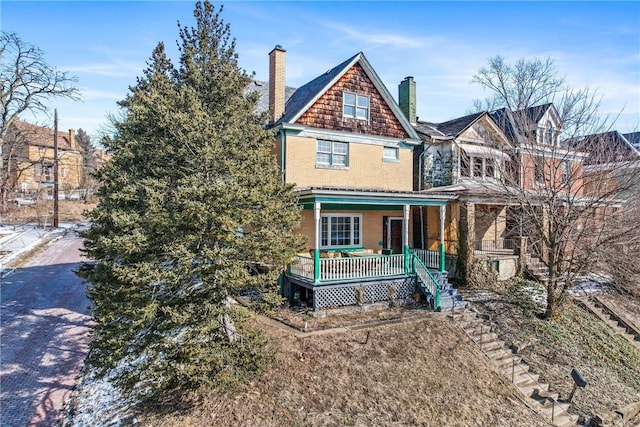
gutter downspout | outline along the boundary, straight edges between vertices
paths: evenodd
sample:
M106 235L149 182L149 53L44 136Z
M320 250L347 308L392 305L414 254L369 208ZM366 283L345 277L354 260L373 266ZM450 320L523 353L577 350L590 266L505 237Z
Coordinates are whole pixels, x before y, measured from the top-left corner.
M425 152L424 149L424 142L423 145L423 151L419 157L419 175L418 190L422 192L423 186L423 157ZM424 208L422 205L419 207L420 211L420 215L421 237L421 249L425 249L425 245L424 238L425 240L424 225Z
M286 139L285 136L285 132L286 132L284 128L281 128L280 132L281 142L281 178L283 183L286 183L285 169L286 153L285 143Z

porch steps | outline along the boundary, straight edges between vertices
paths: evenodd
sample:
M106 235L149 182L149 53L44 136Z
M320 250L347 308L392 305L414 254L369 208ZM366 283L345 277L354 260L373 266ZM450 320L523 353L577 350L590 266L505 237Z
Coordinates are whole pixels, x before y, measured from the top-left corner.
M549 269L539 257L531 254L527 254L526 259L526 265L528 273L534 278L539 281L545 283L549 280Z
M458 294L458 291L448 282L448 273L432 270L431 273L438 285L440 293L440 311L452 311L458 309L463 309L467 303L463 300L462 296ZM417 278L417 283L419 288L428 299L432 298L425 286L421 282L419 278Z
M568 414L569 404L558 402L559 395L549 391L549 384L539 383L539 375L531 372L527 363L500 339L489 321L478 316L476 312L467 307L463 310L456 310L452 316L453 321L478 345L496 371L509 380L525 398L528 404L547 419L551 421L552 425L562 427L577 425L577 416Z
M588 311L590 311L639 349L640 349L640 328L631 321L621 314L615 312L615 310L598 297L594 295L591 296L575 298L579 306Z

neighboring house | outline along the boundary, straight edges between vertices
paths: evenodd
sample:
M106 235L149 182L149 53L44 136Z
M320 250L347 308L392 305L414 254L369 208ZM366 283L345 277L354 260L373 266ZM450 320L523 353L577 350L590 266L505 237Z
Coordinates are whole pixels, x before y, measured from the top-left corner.
M592 196L607 198L613 195L619 198L625 198L640 191L640 177L637 176L638 166L640 162L640 146L636 145L640 138L640 132L626 134L622 134L617 131L609 131L573 139L570 143L579 150L589 153L589 157L584 160L584 165L585 194Z
M327 71L295 91L285 103L285 50L277 46L270 54L269 107L271 126L277 133L274 149L284 182L294 184L302 208L300 232L308 238L308 251L296 258L285 277L284 294L294 301L302 301L318 309L380 301L407 299L417 286L425 292L437 307L453 303L455 296L439 301L445 267L444 220L447 203L455 197L450 195L428 195L413 191L413 150L422 143L420 138L363 54L359 53ZM431 208L439 212L439 243L430 251L415 248L412 244L415 232L410 221L410 211L417 208Z
M414 151L415 189L429 195L455 195L456 200L451 202L448 210L453 222L452 232L447 238L450 251L458 254L458 277L466 278L474 259L480 259L496 270L500 279L512 277L529 266L532 272L540 262L533 248L527 248L524 239L531 230L523 229L522 213L518 208L518 194L540 192L553 188L579 197L582 191L582 162L586 154L563 146L558 140L562 124L555 108L551 103L513 112L505 108L490 112L480 112L441 123L418 121L410 106L415 104L415 83L411 76L399 84L399 105L421 137L423 144ZM433 234L437 228L431 219L436 216L435 212L426 209L419 213L420 217L414 216L414 224L423 224L424 245L428 248L433 245ZM416 245L422 245L420 241L414 239Z
M43 192L51 194L54 183L54 168L55 164L54 147L54 133L51 129L19 121L13 124L2 147L2 154L3 168L7 173L5 177L20 196L33 196ZM67 190L77 189L82 181L83 167L83 159L75 141L75 131L71 129L67 132L58 132L58 176L61 193Z
M640 151L640 132L635 132L631 133L627 133L622 135L636 150Z

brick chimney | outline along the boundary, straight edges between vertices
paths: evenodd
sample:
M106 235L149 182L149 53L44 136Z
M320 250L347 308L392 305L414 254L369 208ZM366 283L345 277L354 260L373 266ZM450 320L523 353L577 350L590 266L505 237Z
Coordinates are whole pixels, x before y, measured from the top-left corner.
M75 140L75 130L73 129L69 129L68 134L69 132L69 141L70 149L73 150L77 150L77 148Z
M285 54L286 50L280 45L276 45L274 49L269 54L269 118L271 123L273 123L279 119L284 114L285 102Z
M411 124L416 124L417 120L416 111L416 84L412 76L408 76L398 85L399 95L398 97L400 109Z

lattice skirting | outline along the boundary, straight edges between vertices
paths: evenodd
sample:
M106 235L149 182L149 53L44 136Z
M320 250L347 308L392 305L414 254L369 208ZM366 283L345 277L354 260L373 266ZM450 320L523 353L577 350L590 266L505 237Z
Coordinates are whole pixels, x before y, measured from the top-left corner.
M385 301L390 301L390 299L405 301L410 297L415 288L415 278L411 277L383 280L371 282L355 283L337 287L315 287L313 290L313 300L314 310L318 310L326 308L356 305Z

